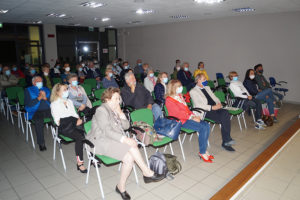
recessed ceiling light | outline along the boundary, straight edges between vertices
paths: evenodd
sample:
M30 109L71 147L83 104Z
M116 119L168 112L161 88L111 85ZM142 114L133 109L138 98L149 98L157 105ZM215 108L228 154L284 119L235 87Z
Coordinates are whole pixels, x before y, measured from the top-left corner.
M63 14L51 13L49 14L48 14L45 16L51 17L55 17L62 18L66 16L66 14L61 13Z
M114 26L113 25L109 25L108 28L113 28Z
M150 14L154 12L153 10L141 9L139 9L135 11L137 15L138 14Z
M109 21L111 19L109 18L102 18L101 21L104 22Z
M177 19L185 19L190 17L186 15L173 15L175 16L170 16L170 18Z
M220 3L226 0L193 0L197 3L202 3L211 4Z
M79 23L75 24L74 23L70 23L67 25L74 26L80 26L80 24Z
M43 22L41 20L35 21L26 20L25 22L27 23L36 24L41 24Z
M246 8L239 8L233 9L233 11L238 12L250 12L255 11L255 9L248 7L244 7Z
M131 21L126 24L136 24L143 23L143 21Z
M0 9L0 14L4 14L8 12L8 10L2 9Z
M93 8L102 7L106 5L107 4L102 3L92 2L83 2L85 3L81 3L80 6L88 7Z

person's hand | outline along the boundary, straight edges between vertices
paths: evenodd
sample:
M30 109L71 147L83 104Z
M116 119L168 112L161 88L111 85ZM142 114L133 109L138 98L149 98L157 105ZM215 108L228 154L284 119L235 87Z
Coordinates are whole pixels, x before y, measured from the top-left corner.
M42 92L44 91L40 91L39 94L40 95L36 98L40 101L42 98L43 100L43 93Z
M148 104L147 108L151 110L152 110L152 104Z
M87 107L83 104L81 104L79 108L78 107L79 111L85 110L84 109Z
M76 125L77 126L81 125L83 121L79 118L78 119Z
M135 89L136 85L135 87L135 84L131 84L130 87L132 93L134 93Z
M213 106L212 105L212 110L218 110L222 108L222 104L220 103L217 104Z
M100 81L100 77L98 77L97 76L96 81Z
M261 92L263 90L258 89L258 92Z
M134 139L130 138L127 138L127 137L122 141L126 144L127 144L132 147L137 147L137 143Z
M252 100L252 96L248 96L248 99L251 100Z
M194 116L192 119L193 121L200 122L201 120L199 116Z
M266 99L270 98L268 97L270 96L266 96Z

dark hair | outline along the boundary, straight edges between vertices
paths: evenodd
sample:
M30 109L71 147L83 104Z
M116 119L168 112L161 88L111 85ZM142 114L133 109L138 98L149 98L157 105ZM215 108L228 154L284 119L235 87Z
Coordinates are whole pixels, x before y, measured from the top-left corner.
M175 62L177 63L179 61L180 63L180 59L177 59Z
M249 76L250 72L251 71L255 71L252 69L248 69L246 72L244 81L249 80L254 81L252 80L251 80Z
M114 93L119 93L120 95L120 89L118 88L111 87L107 88L102 94L101 97L101 101L102 103L106 103L108 101L106 100L110 100L112 97Z
M254 69L256 72L257 68L262 67L262 64L256 64L258 65L254 66Z
M198 64L198 68L202 63L204 66L204 62L200 61Z

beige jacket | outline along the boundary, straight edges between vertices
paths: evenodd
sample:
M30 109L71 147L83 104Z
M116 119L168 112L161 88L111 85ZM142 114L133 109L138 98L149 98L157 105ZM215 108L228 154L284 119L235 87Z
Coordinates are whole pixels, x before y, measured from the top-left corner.
M96 112L93 117L92 122L92 126L90 132L88 133L86 138L92 142L95 145L96 149L96 154L105 155L111 155L107 152L112 151L117 151L114 153L118 153L120 151L117 146L115 146L116 142L122 144L121 142L120 142L123 135L121 128L122 129L128 129L130 126L129 121L126 119L121 119L121 121L122 127L120 127L116 126L112 111L109 106L105 103L104 103L98 108L97 108ZM120 152L121 155L125 152Z
M0 75L0 91L2 91L2 90L7 88L8 87L12 86L16 86L18 82L18 79L16 78L17 77L11 74L8 78L6 75Z
M196 86L190 91L190 95L193 102L193 107L196 108L201 108L208 111L211 111L211 107L213 106L208 105L208 102L206 96L200 91L201 89L197 86ZM217 98L211 90L209 86L205 86L205 89L207 92L215 102L216 104L220 103L219 99ZM202 120L203 118L203 113L199 114L196 115L200 116Z

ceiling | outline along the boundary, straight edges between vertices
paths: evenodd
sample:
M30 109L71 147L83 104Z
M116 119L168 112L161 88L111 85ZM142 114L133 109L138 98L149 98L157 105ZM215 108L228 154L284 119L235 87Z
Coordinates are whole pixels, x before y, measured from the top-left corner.
M191 0L93 0L97 2L105 3L105 6L96 8L83 7L78 5L89 0L0 0L0 9L10 10L4 14L0 14L0 22L21 23L30 23L34 21L41 21L46 24L67 25L74 25L100 27L105 27L112 26L116 28L124 27L143 26L152 24L173 23L171 22L198 20L212 18L220 18L232 16L248 15L270 13L283 12L300 11L300 0L227 0L218 4L208 5L210 4L199 4ZM140 8L145 9L152 9L155 13L140 15L136 14L135 11ZM246 12L242 13L234 12L233 9L238 8L243 8L250 7L256 10L253 12ZM50 17L45 16L51 13L66 14L66 18ZM170 17L174 15L185 15L190 17L183 19L174 19ZM106 22L100 21L105 17L111 18ZM101 20L94 20L94 18L98 18ZM138 22L136 23L129 23L131 22Z

